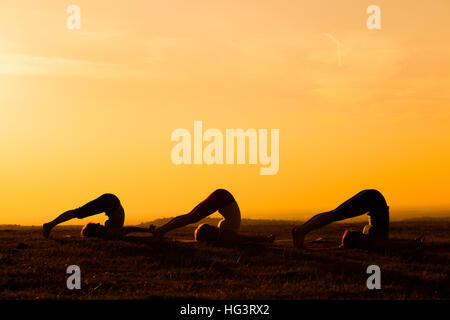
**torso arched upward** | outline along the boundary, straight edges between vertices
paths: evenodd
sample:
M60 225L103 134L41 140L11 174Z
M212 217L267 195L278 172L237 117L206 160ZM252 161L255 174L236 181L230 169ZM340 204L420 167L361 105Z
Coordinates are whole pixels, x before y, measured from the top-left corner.
M219 229L226 230L237 232L239 231L241 222L241 216L240 211L235 199L230 192L224 189L218 189L213 192L203 201L192 210L189 214L191 217L193 222L199 221L217 211L224 217L219 223Z
M74 217L80 219L98 214L103 212L107 215L109 219L105 223L105 227L108 228L118 229L123 227L125 217L124 210L117 196L113 194L107 193L94 200L88 203L81 207L74 210Z
M236 233L239 232L241 221L241 217L240 210L236 202L237 201L235 201L218 210L220 214L224 217L218 224L219 229L224 230L236 232Z

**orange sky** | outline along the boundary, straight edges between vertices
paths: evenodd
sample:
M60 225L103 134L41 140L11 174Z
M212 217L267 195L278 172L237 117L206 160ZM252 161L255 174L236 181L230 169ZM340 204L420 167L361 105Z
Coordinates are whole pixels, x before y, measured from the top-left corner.
M126 1L85 0L61 1L2 0L0 4L0 189L2 204L0 223L41 224L65 210L78 206L106 192L116 193L124 204L129 224L187 212L215 188L228 188L235 196L245 218L304 218L320 210L334 208L348 197L365 188L376 188L383 192L392 208L450 208L450 105L450 25L448 0L418 1L291 1L181 1ZM205 129L247 128L280 129L280 170L275 176L260 176L259 165L174 165L169 157L173 146L170 135L177 128L193 129L193 120L201 120ZM366 9L372 3L381 7L382 30L368 30ZM66 7L71 4L81 7L81 30L68 30ZM341 64L337 53L338 43L342 51Z

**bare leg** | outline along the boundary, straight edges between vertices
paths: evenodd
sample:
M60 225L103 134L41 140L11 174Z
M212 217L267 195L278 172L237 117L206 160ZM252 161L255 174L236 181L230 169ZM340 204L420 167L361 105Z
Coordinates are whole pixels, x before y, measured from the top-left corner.
M294 246L298 248L303 248L304 239L307 233L313 230L320 228L329 224L334 221L334 215L330 212L321 213L316 215L307 221L307 222L300 226L293 228L292 233L293 238Z
M372 230L376 230L378 236L388 238L389 223L388 206L383 196L379 191L372 189L368 189L360 192L340 205L334 210L316 215L301 226L293 228L292 233L294 246L302 249L305 235L314 229L318 229L335 221L339 221L369 213L370 219L373 226Z
M52 229L59 224L70 220L74 218L78 218L79 219L83 218L104 212L108 215L110 213L114 210L121 206L120 201L115 195L106 193L102 195L96 199L91 201L87 203L81 207L76 209L67 211L60 215L52 221L43 225L43 233L44 237L48 238Z
M70 210L65 212L60 215L55 219L50 222L44 224L43 227L43 234L45 238L48 238L52 229L57 225L75 218L74 214L74 210Z
M166 233L172 230L183 227L192 223L194 223L202 219L201 215L197 214L195 214L196 207L193 211L187 214L179 216L174 218L164 225L160 227L155 229L154 233L156 237L161 237Z
M235 201L231 194L227 191L223 189L219 189L210 194L208 198L203 201L194 208L190 213L179 216L174 218L170 221L164 225L154 230L155 237L162 237L166 233L172 230L183 227L192 223L195 223L208 216L229 204Z

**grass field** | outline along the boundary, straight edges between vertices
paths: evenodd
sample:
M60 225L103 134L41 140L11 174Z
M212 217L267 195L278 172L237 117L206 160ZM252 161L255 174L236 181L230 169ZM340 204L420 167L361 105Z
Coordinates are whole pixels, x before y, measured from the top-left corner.
M154 297L171 298L242 299L450 299L449 265L450 251L450 218L435 220L414 220L391 223L391 238L413 239L423 234L428 236L426 247L421 249L372 252L362 250L298 251L292 247L290 231L295 222L275 222L247 221L242 227L242 232L247 234L274 233L278 237L276 243L268 246L250 245L240 247L199 244L192 241L194 226L184 228L169 234L167 241L157 243L149 241L144 237L130 237L120 241L84 240L79 235L80 227L56 227L50 240L42 238L40 227L3 227L0 231L0 299L146 299ZM363 224L342 224L331 225L311 234L307 241L321 237L326 241L337 242L344 229L350 227L362 229ZM82 290L69 290L66 286L66 267L75 264L81 268ZM382 290L368 290L366 286L367 275L366 268L373 264L380 266Z

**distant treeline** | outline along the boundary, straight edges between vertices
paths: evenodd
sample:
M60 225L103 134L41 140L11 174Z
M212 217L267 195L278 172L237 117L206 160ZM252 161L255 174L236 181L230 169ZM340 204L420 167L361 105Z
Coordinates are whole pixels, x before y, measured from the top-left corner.
M306 221L303 220L287 220L253 219L242 219L242 225L281 225L298 224ZM391 217L391 221L395 222L408 221L412 222L419 221L437 222L442 221L450 221L450 213L448 216L440 217L431 217L427 216L407 218L405 217ZM166 223L173 218L161 218L148 222L144 222L138 225L142 227L147 227L151 224L158 226L162 225ZM197 224L204 223L215 225L222 219L220 218L205 218ZM347 220L341 223L367 222L367 217L364 216L356 218Z
M242 219L242 225L291 225L303 223L306 220L280 220L272 219L274 220L266 219ZM428 216L410 217L410 218L399 216L401 217L391 217L391 222L417 222L421 221L426 222L450 222L450 212L449 215L436 217L437 216ZM157 219L149 222L142 222L136 226L147 227L151 224L156 226L160 226L166 223L172 219L172 217L168 218ZM24 226L17 224L0 224L0 231L11 230L16 230L24 227L41 228L43 226ZM366 216L346 220L338 223L364 223L368 221ZM213 225L217 225L221 218L206 218L194 225L205 223ZM60 228L68 228L76 226L82 226L80 225L72 225L60 226Z

